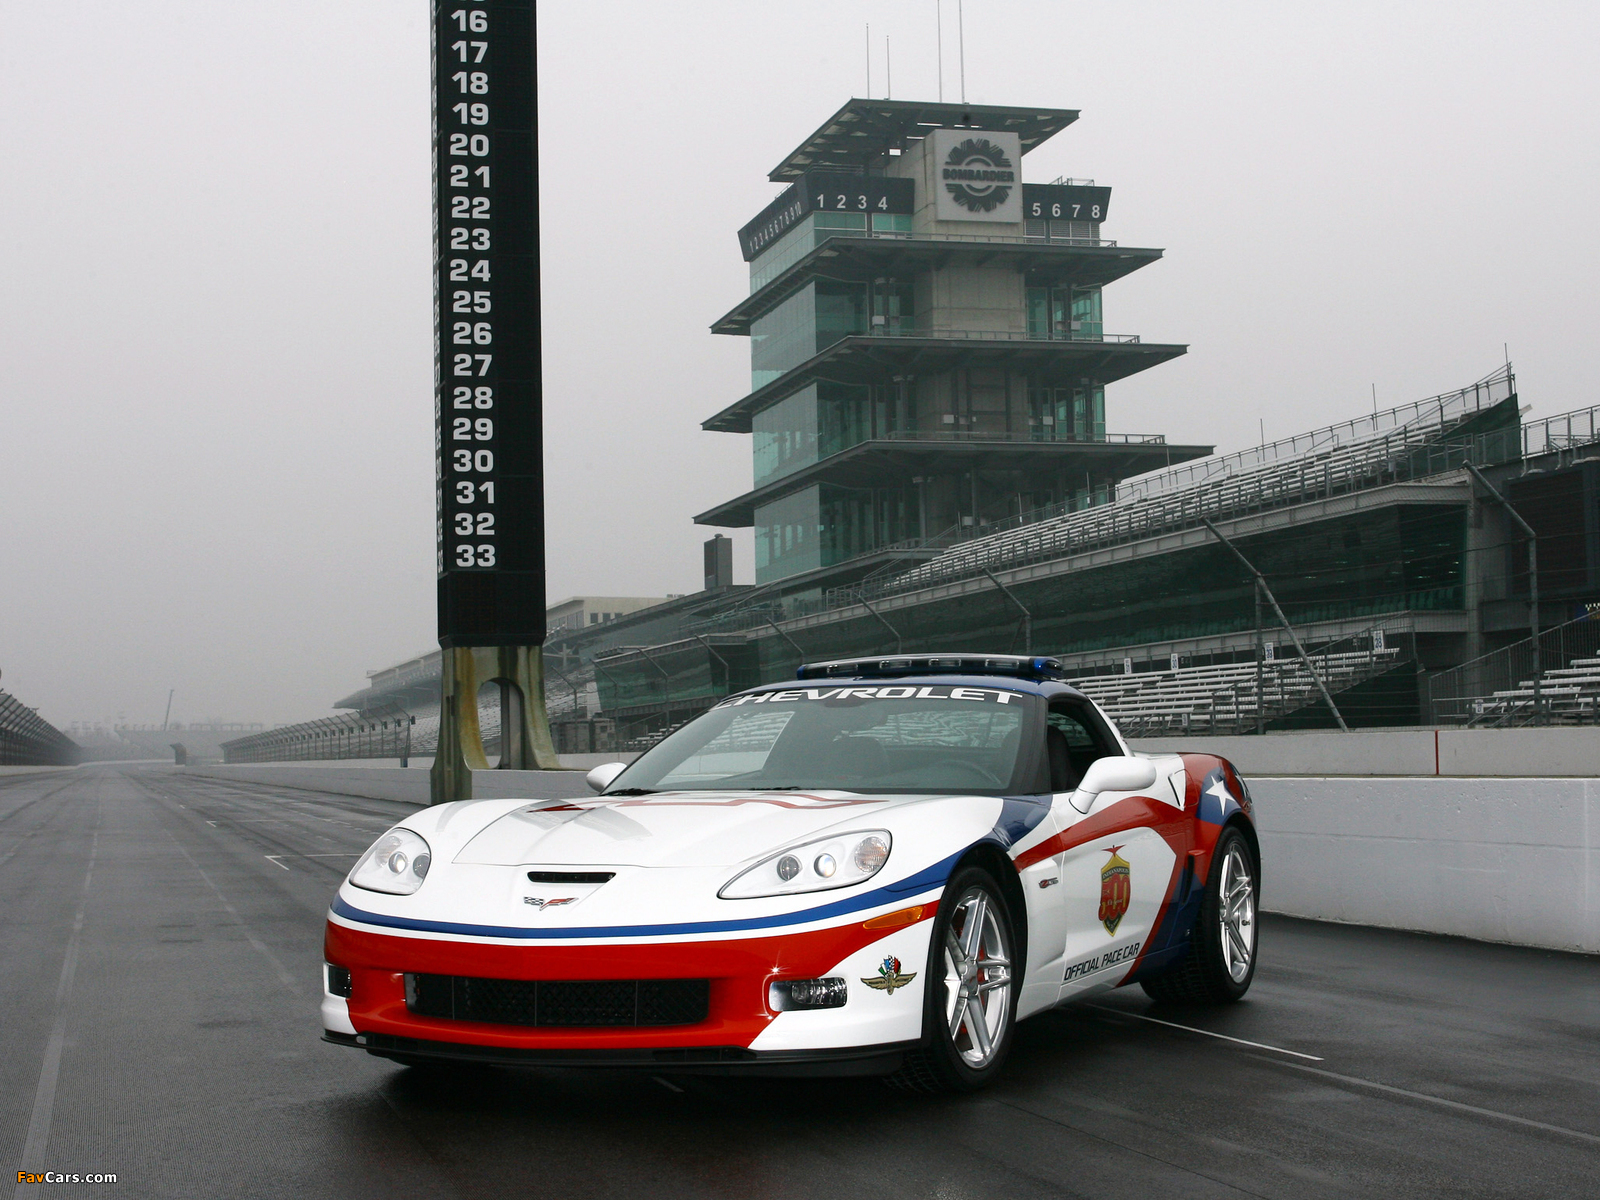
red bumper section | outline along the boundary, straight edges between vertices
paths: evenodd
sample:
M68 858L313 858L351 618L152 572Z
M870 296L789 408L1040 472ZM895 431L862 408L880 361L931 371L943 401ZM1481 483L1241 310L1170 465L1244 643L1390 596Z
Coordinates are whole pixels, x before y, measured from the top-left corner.
M687 1047L747 1047L777 1015L767 1005L768 984L775 979L820 978L844 958L885 935L887 929L857 923L821 930L748 939L647 944L565 946L547 943L513 946L414 938L356 930L329 921L325 937L325 961L351 969L350 1018L358 1033L513 1050L615 1050ZM578 1028L529 1027L443 1019L413 1014L406 1006L404 975L408 973L519 980L578 981L641 979L709 979L709 1007L705 1021L681 1026Z

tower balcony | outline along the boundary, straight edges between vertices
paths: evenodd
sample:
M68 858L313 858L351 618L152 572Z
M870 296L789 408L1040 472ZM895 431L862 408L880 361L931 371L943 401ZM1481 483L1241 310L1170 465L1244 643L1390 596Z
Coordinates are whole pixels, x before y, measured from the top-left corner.
M766 481L750 491L694 517L696 524L738 528L755 524L756 509L820 482L858 489L903 486L936 476L973 475L1011 479L1014 490L1030 491L1066 474L1100 480L1124 478L1209 455L1215 449L1208 445L1172 444L1159 434L1107 434L1100 440L1086 441L1056 436L1048 426L1017 432L960 428L896 431L864 439L809 464Z
M873 384L897 377L922 376L975 367L995 367L1026 373L1041 385L1067 385L1088 378L1103 386L1187 353L1187 345L1145 342L1137 335L1110 335L1084 330L1046 335L1013 330L909 329L880 326L874 333L845 335L797 366L755 390L702 423L704 430L750 434L754 414L815 380L847 384Z
M974 267L1007 266L1025 275L1028 285L1085 288L1102 287L1162 258L1162 249L1126 247L1098 238L1055 238L1023 235L909 234L832 230L818 244L760 285L747 298L711 325L712 333L748 336L751 324L819 273L832 280L866 282L885 277L905 279L955 266Z

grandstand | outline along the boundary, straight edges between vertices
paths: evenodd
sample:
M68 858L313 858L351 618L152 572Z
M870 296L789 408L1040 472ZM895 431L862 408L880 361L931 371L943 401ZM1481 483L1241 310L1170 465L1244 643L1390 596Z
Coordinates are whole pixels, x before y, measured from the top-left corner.
M1467 458L1504 455L1506 443L1515 438L1514 380L1508 367L1467 388L1246 451L1204 459L1131 479L1119 485L1115 502L1075 512L1043 510L987 528L906 573L871 577L858 586L830 592L825 603L832 607L973 577L994 569L1009 569L1201 525L1204 519L1218 520L1293 506L1456 470ZM1486 437L1492 446L1475 445Z
M1582 641L1600 627L1600 407L1524 423L1510 364L1466 388L1246 450L1194 460L1125 480L1108 503L1087 508L1062 504L984 526L949 528L888 568L826 591L787 584L712 588L582 628L553 631L545 653L548 710L562 754L643 748L734 690L792 674L799 662L897 652L1025 651L1052 655L1134 735L1332 726L1325 689L1348 725L1588 723L1596 718L1600 647ZM431 755L437 731L438 655L432 653L371 675L368 687L337 703L356 711L243 739L225 748L231 762L281 758L393 758ZM1470 462L1529 524L1538 536L1542 634L1538 652L1513 645L1528 638L1532 607L1523 534L1468 471ZM1262 608L1254 581L1216 535L1239 549L1262 575L1293 634ZM479 699L487 753L495 754L499 711L492 691Z
M1494 479L1557 554L1541 555L1540 592L1561 606L1600 599L1600 558L1587 535L1600 466L1600 409L1587 409L1523 425L1510 365L1465 388L1249 450L1202 459L1127 480L1110 504L1069 512L1063 505L976 529L946 531L920 563L828 591L788 594L764 587L650 645L596 655L601 706L626 741L669 728L725 694L721 682L781 678L800 662L902 651L1026 650L1059 657L1136 730L1290 728L1334 722L1308 672L1314 668L1353 725L1410 725L1428 718L1419 681L1503 645L1528 629L1527 585L1519 535L1463 468L1469 461ZM1264 665L1258 693L1255 662L1286 636L1257 612L1252 579L1213 536L1207 522L1242 549L1267 580L1311 660ZM1371 645L1374 629L1384 634L1381 653Z

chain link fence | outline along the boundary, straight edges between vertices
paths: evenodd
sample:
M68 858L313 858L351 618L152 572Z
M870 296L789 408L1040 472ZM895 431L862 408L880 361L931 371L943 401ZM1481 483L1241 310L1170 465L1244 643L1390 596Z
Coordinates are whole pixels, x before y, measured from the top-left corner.
M9 693L0 690L0 766L71 766L79 763L80 747L69 737L39 717L35 710L24 705Z

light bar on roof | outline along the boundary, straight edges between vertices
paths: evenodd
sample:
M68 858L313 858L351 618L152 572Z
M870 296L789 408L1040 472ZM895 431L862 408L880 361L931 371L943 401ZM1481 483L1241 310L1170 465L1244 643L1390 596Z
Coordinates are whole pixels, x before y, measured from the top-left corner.
M885 677L940 674L995 675L1034 679L1067 679L1064 666L1058 659L1036 656L996 655L892 655L804 664L797 671L797 679L852 677Z

